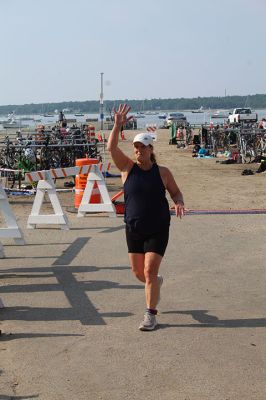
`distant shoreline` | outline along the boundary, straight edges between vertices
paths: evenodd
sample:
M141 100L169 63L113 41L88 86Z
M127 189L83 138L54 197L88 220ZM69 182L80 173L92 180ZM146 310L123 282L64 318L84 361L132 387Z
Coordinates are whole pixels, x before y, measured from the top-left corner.
M166 110L180 111L201 109L201 107L205 110L225 109L229 110L238 107L248 107L259 110L266 109L266 94L254 94L256 95L236 96L229 96L221 97L217 96L207 97L185 98L158 98L138 100L134 99L124 99L112 100L104 99L104 105L106 114L110 112L121 103L126 103L131 106L132 112L145 111L155 111L162 112ZM64 110L65 113L89 113L91 114L100 112L100 100L88 100L86 101L67 101L61 102L39 103L24 104L20 105L16 104L0 105L0 115L5 115L14 111L18 115L36 115Z

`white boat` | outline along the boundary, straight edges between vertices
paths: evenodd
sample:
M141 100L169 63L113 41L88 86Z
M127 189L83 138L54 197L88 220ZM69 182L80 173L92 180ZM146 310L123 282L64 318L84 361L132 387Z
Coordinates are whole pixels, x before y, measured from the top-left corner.
M17 121L15 120L13 121L8 121L2 124L3 128L7 129L11 129L24 128L28 127L30 125L24 124L22 124L21 121Z
M145 118L145 115L143 113L139 112L138 111L135 115L134 113L134 118L138 118L136 119L141 118Z
M13 112L8 115L8 119L4 121L1 121L1 125L2 125L4 129L13 128L15 129L20 128L28 127L28 125L22 123L21 119L16 119L15 117L15 113Z
M16 113L13 112L9 113L5 120L1 120L0 123L1 124L5 124L15 121L15 114Z
M156 111L149 111L145 112L145 115L149 116L150 115L156 115L160 114Z
M190 112L195 113L204 113L204 112L202 105L199 109L193 110Z
M78 117L79 116L84 116L84 114L82 113L75 113L74 115Z
M34 121L35 119L31 117L21 117L20 120L23 121Z
M214 112L212 115L211 113L211 118L215 119L218 118L224 119L228 118L229 114L227 111L218 111Z
M161 113L163 114L159 114L158 117L160 119L166 119L167 115L166 113Z
M53 117L55 115L51 114L45 114L42 116L47 117Z

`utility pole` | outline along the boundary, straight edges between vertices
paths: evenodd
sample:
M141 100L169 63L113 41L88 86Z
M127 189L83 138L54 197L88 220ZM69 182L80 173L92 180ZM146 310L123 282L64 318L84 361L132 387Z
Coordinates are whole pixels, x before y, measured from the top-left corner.
M100 101L100 114L101 126L101 130L103 130L104 115L103 100L103 77L104 73L102 72L100 73L101 77L101 84Z

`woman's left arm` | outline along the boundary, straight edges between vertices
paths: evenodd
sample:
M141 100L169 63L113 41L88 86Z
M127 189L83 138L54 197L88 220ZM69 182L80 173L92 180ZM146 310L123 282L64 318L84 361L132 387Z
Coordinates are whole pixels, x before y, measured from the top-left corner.
M175 212L176 216L181 218L184 214L185 209L183 195L175 181L175 180L171 172L168 168L164 167L160 167L160 171L162 178L164 184L166 189L169 193L174 203Z

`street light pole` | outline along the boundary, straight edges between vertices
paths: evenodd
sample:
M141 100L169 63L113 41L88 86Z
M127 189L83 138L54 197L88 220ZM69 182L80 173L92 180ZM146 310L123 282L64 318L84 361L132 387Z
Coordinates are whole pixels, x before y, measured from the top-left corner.
M102 72L100 73L101 77L101 84L100 101L100 114L101 126L101 130L103 130L104 113L103 104L103 77L104 73Z
M100 113L101 127L101 131L103 131L104 116L104 112L103 95L103 77L104 73L102 72L100 73L101 77L101 84L100 101ZM103 138L103 161L104 165L106 164L105 151L105 137L104 132L102 132ZM106 174L104 174L104 179L106 179Z

